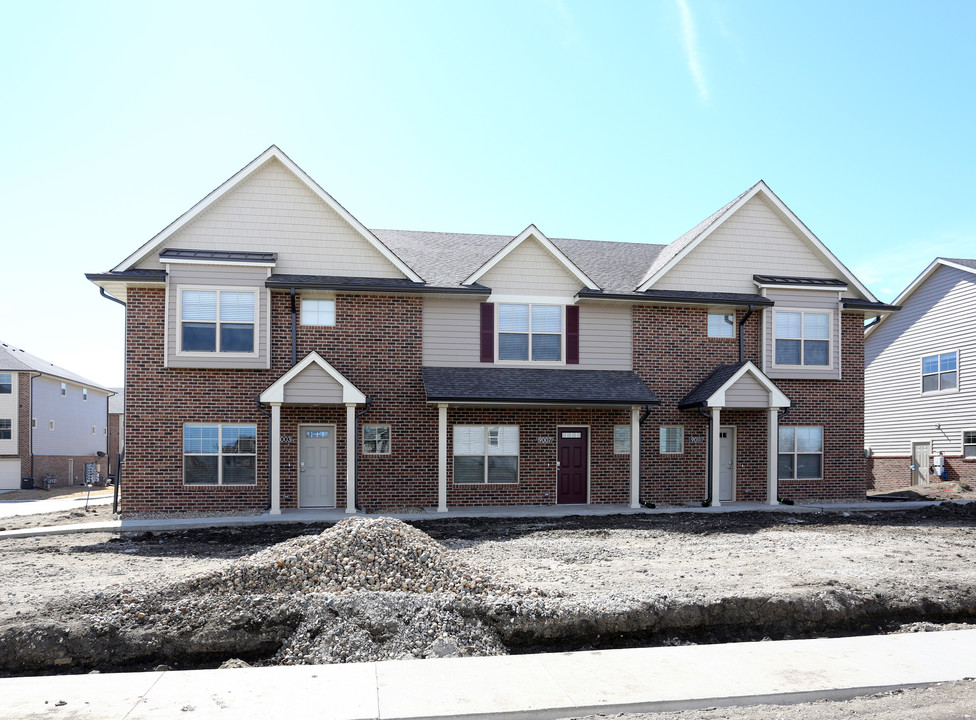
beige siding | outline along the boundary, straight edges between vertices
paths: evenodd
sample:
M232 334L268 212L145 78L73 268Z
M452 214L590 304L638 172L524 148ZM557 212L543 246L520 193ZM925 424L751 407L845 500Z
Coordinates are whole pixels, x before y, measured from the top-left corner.
M276 273L395 278L405 277L398 269L276 159L272 159L165 243L148 258L139 264L139 268L162 268L157 255L164 247L236 251L273 251L279 253Z
M169 367L190 368L268 368L269 362L268 321L269 306L268 291L263 287L268 275L267 268L227 265L198 265L170 264L167 291L167 363ZM220 288L227 287L254 288L258 290L258 301L256 319L256 355L252 357L230 357L217 353L202 355L184 355L179 353L180 334L179 289L187 286Z
M11 439L0 439L0 455L18 455L19 409L19 372L11 371L12 390L10 394L0 394L0 419L11 420Z
M483 276L478 282L492 289L493 293L513 295L551 296L563 297L575 295L583 286L564 266L537 241L531 238L522 243L512 252Z
M954 455L961 453L962 431L976 429L976 276L953 268L940 267L914 293L905 303L901 311L891 316L866 338L865 403L865 444L877 455L911 455L911 441L931 441L933 451ZM921 394L921 360L922 356L957 351L959 391Z
M423 320L423 365L428 366L455 367L490 367L480 361L480 303L476 301L441 298L425 298ZM580 364L564 366L569 369L632 370L632 343L631 308L627 306L601 307L584 305L580 307Z
M324 404L341 403L343 398L342 386L323 369L313 362L284 386L284 403L317 403Z
M763 325L763 371L769 378L840 379L843 368L841 366L841 304L838 292L771 288L765 294L776 303L773 309L764 309L761 318ZM786 368L777 368L773 367L774 351L774 310L796 310L822 312L826 311L831 312L831 364L829 368L803 366Z
M726 407L733 408L764 408L769 406L769 393L763 385L758 382L755 378L747 373L741 377L726 392Z
M687 290L756 293L753 274L768 274L798 277L835 277L842 279L815 247L793 230L783 217L765 199L753 197L688 254L671 270L653 285L654 290Z

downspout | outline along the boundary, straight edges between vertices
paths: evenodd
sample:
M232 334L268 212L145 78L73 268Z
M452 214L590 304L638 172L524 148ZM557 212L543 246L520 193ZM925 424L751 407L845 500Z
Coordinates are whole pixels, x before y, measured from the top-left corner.
M651 411L651 406L649 403L644 405L644 411L639 421L639 425L643 425L645 421L648 417Z
M297 318L296 295L296 290L292 286L291 291L291 366L294 367L297 363Z
M744 361L744 326L753 313L754 311L754 305L750 304L749 303L747 312L743 317L739 324L739 361L740 363Z
M100 295L105 298L126 307L126 303L125 302L111 296L106 293L104 288L100 287Z
M257 409L269 419L268 422L268 508L270 509L272 505L272 478L271 455L271 445L273 441L273 430L271 421L272 413L263 408L259 397L254 398Z
M359 512L366 512L358 503L359 486L359 440L360 436L359 429L359 418L366 414L371 409L371 398L367 397L365 401L365 406L363 410L356 413L355 420L356 444L355 442L356 452L353 459L354 465L354 505Z
M698 410L701 415L707 419L708 423L707 428L706 477L706 495L705 499L702 503L703 508L711 506L712 500L712 463L708 457L712 450L712 434L713 432L711 415L705 411L703 406L699 404Z

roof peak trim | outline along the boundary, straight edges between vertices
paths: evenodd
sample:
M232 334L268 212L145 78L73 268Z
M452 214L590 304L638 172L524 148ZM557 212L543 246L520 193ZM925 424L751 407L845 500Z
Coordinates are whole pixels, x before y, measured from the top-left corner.
M260 402L271 403L284 403L284 387L306 368L313 364L317 365L342 386L343 404L363 404L366 400L365 395L352 383L326 361L317 352L312 351L259 395Z
M685 409L696 406L726 408L726 392L739 381L744 375L749 374L769 393L769 408L785 408L791 406L791 401L751 360L733 364L723 364L718 366L679 402L679 409ZM708 395L699 399L696 395L701 393L705 386L719 373L729 373L728 377L714 388L707 388Z
M907 299L941 266L950 267L976 276L976 268L959 263L955 259L936 257L895 299L890 305L896 307L902 307ZM880 321L869 326L864 333L866 338L872 333L886 320L887 314Z

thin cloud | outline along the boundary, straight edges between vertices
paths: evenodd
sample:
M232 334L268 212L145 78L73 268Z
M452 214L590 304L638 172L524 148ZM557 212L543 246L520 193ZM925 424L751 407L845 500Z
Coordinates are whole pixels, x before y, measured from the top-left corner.
M693 78L702 101L707 102L709 98L709 94L702 67L698 45L694 19L688 6L686 0L676 0L681 17L682 33L689 70Z

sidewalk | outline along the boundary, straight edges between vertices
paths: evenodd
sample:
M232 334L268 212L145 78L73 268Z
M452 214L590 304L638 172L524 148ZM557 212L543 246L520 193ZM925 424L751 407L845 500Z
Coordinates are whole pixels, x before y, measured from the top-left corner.
M853 697L903 687L958 680L976 675L976 629L898 635L513 656L380 662L359 664L58 676L0 679L0 718L23 720L57 717L139 720L186 718L264 718L357 720L375 717L390 720L420 718L558 718L600 713L645 712L766 703L781 704Z

